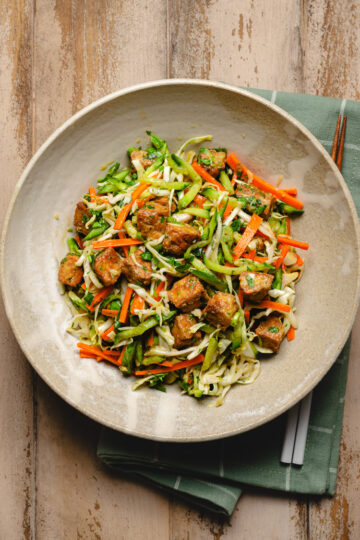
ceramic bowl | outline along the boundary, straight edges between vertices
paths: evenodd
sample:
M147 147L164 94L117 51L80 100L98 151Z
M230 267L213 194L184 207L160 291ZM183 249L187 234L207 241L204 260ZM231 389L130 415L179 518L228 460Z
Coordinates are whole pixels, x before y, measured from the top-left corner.
M1 275L6 311L20 346L39 375L66 401L96 421L120 431L145 438L170 441L200 441L225 437L249 430L272 419L292 406L315 386L334 363L351 329L357 304L359 280L359 229L355 208L344 180L327 153L307 129L278 107L248 92L224 84L193 80L169 80L143 84L116 92L88 106L70 119L50 137L31 160L17 184L7 217L2 242ZM99 167L115 159L125 162L125 150L139 139L146 145L145 129L150 129L167 140L170 148L177 148L183 140L197 135L214 134L214 146L225 146L240 155L248 166L269 180L284 176L284 186L296 186L305 205L305 214L292 223L292 237L309 242L311 247L304 255L306 271L297 288L297 316L299 324L295 341L283 343L279 354L261 362L261 374L253 385L233 387L221 408L213 408L181 394L178 387L170 387L167 393L146 389L132 392L132 382L112 366L79 357L75 338L65 332L70 316L58 289L57 274L59 261L66 253L66 229L71 225L75 204L100 175Z

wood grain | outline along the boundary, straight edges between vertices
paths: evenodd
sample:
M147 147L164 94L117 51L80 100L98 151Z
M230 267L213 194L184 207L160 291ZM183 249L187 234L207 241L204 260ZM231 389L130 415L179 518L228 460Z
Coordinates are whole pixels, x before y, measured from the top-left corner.
M138 1L116 2L83 2L38 0L36 7L34 55L35 59L35 138L37 147L59 125L75 112L95 99L125 86L150 79L166 77L166 4L158 0L153 1L150 8ZM146 537L147 531L159 539L168 538L168 501L166 497L141 485L115 477L96 463L96 446L99 429L97 425L69 407L39 380L37 396L38 402L37 499L37 538L47 540L51 538L116 538ZM139 50L139 41L143 46Z
M0 210L1 220L17 177L36 148L65 120L88 103L114 90L143 81L169 77L189 77L210 78L244 86L303 92L359 99L360 77L360 3L349 0L155 0L150 3L143 0L0 0L0 112L3 124L0 134L0 152L2 167ZM4 315L1 311L0 341L2 354L0 386L0 424L4 440L0 450L0 538L51 539L186 539L288 539L356 539L360 537L359 508L360 453L359 394L360 369L356 360L360 350L360 314L354 328L337 491L334 499L320 499L317 503L253 490L242 497L230 521L203 514L188 505L140 484L113 475L96 461L95 452L99 427L63 402L40 380L35 377L35 395L32 390L33 374L18 347Z
M2 440L0 447L0 489L2 501L0 507L0 538L31 538L35 520L34 489L35 485L34 481L35 469L34 465L35 445L33 426L32 370L21 352L9 327L1 300L0 303L0 348L1 352L0 395L0 421ZM24 166L31 156L32 150L32 50L33 16L31 3L20 1L0 3L0 33L4 45L0 49L0 117L2 121L0 133L0 159L2 164L1 177L0 220L2 222L14 185Z

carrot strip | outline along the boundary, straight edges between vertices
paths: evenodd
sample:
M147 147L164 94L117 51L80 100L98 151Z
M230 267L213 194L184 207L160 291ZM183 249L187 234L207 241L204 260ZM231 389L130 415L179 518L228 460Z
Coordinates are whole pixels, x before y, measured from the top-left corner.
M108 335L114 330L115 326L113 323L108 329L101 334L100 335L101 338L105 340L109 340Z
M95 347L88 346L90 347L86 348L81 348L80 352L80 356L82 352L82 354L90 354L96 356L97 358L104 359L114 364L118 365L119 355L119 353L116 354L116 358L112 355L108 354L105 352Z
M90 187L89 189L89 193L91 197L91 199L94 199L107 204L110 204L108 200L102 197L97 195L94 187Z
M96 305L100 303L103 299L107 297L113 289L113 286L109 286L104 288L98 293L95 295L90 305L87 305L87 307L91 312L95 310Z
M152 347L154 344L154 333L152 330L147 341L147 345L148 347Z
M290 235L291 233L291 227L290 218L288 215L286 218L286 226L287 234Z
M246 228L239 241L235 247L233 252L235 260L239 258L243 253L257 231L262 221L262 218L256 214L253 214Z
M277 238L280 243L299 248L304 250L308 250L309 248L309 244L305 242L295 240L291 238L284 235L278 234Z
M295 337L295 329L291 326L287 333L287 337L288 341L292 341Z
M246 323L249 323L250 319L250 310L247 308L245 308L244 311L244 315Z
M86 286L85 281L81 286L82 289L86 290Z
M234 172L231 182L232 186L234 187L236 183L236 173Z
M295 188L284 188L280 191L282 191L288 194L289 195L296 196L298 192L297 189L298 188L293 187Z
M115 222L114 226L114 230L119 230L122 228L125 221L129 213L134 202L149 186L149 184L145 183L146 184L142 184L135 189L131 196L131 202L125 205L120 211Z
M136 294L135 299L134 297L133 303L130 310L131 314L136 315L137 315L137 310L141 310L144 308L145 302L144 298Z
M291 247L287 245L283 245L279 256L277 260L275 261L274 266L278 269L279 269L285 258L290 248Z
M244 303L243 293L241 289L242 288L239 288L238 295L241 307L243 307Z
M233 207L228 203L225 209L223 217L225 220L230 215L233 209Z
M144 243L144 241L132 239L130 238L125 238L123 239L107 240L99 241L95 241L92 245L94 249L100 249L110 247L122 247L126 246L139 245Z
M76 237L75 235L75 239L79 246L82 251L84 249L84 245L82 240L78 234Z
M206 198L198 194L197 194L194 199L194 202L196 202L200 208L203 208L205 201L206 203Z
M119 313L119 311L118 310L104 309L103 308L102 313L103 315L111 317L116 317Z
M224 191L228 193L228 192L220 182L219 182L214 178L204 169L195 161L193 161L192 164L193 169L206 181L212 184L217 187L220 191Z
M248 252L249 257L247 257L251 260L254 260L254 258L256 254L256 250L254 248L253 250L249 250L249 254Z
M125 257L128 257L128 253L129 253L128 247L124 246L122 246L123 248L123 250ZM125 239L126 237L125 233L123 232L119 232L118 234L118 238L121 239Z
M186 368L203 362L205 358L203 354L199 354L198 356L191 360L184 361L173 365L173 366L162 369L160 368L156 369L146 370L135 371L135 375L138 376L165 373L172 371L176 371L177 370Z
M119 319L119 322L124 323L126 322L128 312L131 298L133 291L130 287L127 287L125 294L124 300L122 306Z
M268 259L268 257L262 256L257 256L251 257L250 254L242 254L242 258L250 259L255 261L256 262L266 262Z
M160 292L164 289L165 285L165 283L163 280L157 287L155 291L155 295L153 297L156 301L160 301L161 299Z
M298 266L302 266L304 263L304 262L298 254L296 254L297 260L297 264Z
M117 356L119 355L119 351L109 350L105 350L105 351L95 346L89 345L85 343L79 342L78 341L77 346L80 350L84 350L92 353L96 355L103 353L109 356Z
M290 195L289 195L283 190L281 190L259 177L253 173L239 160L235 154L231 153L227 158L227 162L232 169L236 171L236 170L241 169L248 178L249 181L255 186L262 190L270 193L277 197L280 200L298 209L303 209L303 203Z
M257 308L270 308L278 311L285 312L290 312L290 306L276 302L275 302L268 300L264 300L259 303L255 305L252 306L252 308L256 307Z

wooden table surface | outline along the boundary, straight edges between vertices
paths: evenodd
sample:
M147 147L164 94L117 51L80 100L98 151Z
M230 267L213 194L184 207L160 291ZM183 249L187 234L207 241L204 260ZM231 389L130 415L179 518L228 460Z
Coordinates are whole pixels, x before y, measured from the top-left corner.
M360 99L360 2L347 0L88 0L0 0L0 90L1 220L20 173L35 151L55 129L82 107L108 93L138 82L172 77L207 78L246 86ZM21 352L1 308L0 444L0 539L7 539L192 539L360 539L360 427L360 364L360 314L355 323L348 380L337 492L333 499L294 497L252 490L242 496L230 521L206 515L175 499L145 486L112 475L96 461L95 452L99 426L67 405L37 377Z

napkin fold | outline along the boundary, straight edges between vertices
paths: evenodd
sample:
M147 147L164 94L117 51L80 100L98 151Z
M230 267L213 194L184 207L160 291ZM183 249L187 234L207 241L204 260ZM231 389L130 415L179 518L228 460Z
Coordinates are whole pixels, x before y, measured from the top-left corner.
M217 441L187 444L153 442L129 436L104 428L98 444L97 455L103 463L120 473L141 479L179 496L200 507L218 514L227 516L231 515L242 492L244 486L248 485L296 493L333 495L335 490L350 345L350 338L334 365L314 391L313 396L308 434L303 467L280 464L280 458L286 422L286 414L259 428L237 436ZM342 171L359 212L360 208L360 102L272 91L251 90L280 106L299 120L316 136L326 149L331 150L337 116L341 111L348 116L346 140Z

